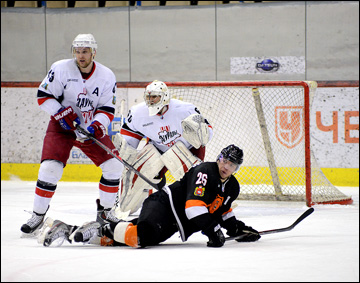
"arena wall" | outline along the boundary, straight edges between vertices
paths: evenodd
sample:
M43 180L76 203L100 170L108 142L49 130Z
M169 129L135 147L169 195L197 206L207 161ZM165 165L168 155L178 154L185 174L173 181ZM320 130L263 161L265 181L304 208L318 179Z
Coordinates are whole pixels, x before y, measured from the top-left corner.
M36 88L55 61L71 57L70 48L72 40L79 33L93 33L99 45L96 59L113 70L118 82L149 82L155 79L166 81L214 81L271 80L357 81L357 87L319 87L311 111L311 128L312 146L320 166L328 173L332 182L339 185L359 184L359 87L359 1L266 1L262 3L199 6L151 7L70 8L61 9L33 8L1 8L1 179L19 178L26 180L36 180L41 153L42 142L49 117L39 109L36 100ZM99 181L101 173L81 152L74 150L61 180ZM120 102L124 101L124 112L142 99L142 89L119 87L116 94L118 103L117 120L120 114ZM29 87L14 88L17 82L30 82ZM270 62L271 67L266 67L266 62ZM13 83L10 88L5 82Z
M50 68L51 64L58 60L71 57L70 48L72 41L78 33L93 33L98 43L97 60L113 70L118 81L151 81L155 79L166 81L223 81L246 80L359 80L359 1L266 1L262 3L252 3L200 6L166 6L146 7L140 6L97 8L74 8L56 9L36 8L1 8L1 81L41 81ZM281 66L268 70L256 68L256 64L268 59Z

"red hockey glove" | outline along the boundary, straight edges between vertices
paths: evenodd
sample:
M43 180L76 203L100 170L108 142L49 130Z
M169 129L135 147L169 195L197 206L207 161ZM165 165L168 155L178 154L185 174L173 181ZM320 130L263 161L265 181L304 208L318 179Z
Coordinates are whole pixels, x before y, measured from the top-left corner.
M103 125L98 121L94 121L87 129L89 133L93 135L96 139L100 139L104 137L106 134L106 129L104 125Z
M59 110L56 114L52 116L52 119L59 122L62 128L63 128L66 130L74 130L76 129L76 125L73 124L75 123L80 125L80 120L78 116L75 112L71 106L66 107L68 108L63 108Z

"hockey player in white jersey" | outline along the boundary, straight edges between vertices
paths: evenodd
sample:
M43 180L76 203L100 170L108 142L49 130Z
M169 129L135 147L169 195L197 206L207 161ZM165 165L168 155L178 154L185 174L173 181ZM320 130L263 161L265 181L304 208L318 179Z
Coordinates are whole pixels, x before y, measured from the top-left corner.
M169 170L173 177L178 181L193 166L204 160L205 154L205 145L211 140L213 133L211 125L201 114L195 105L175 99L171 99L168 87L164 82L155 80L146 87L144 94L144 102L134 106L130 110L120 133L115 136L114 143L121 157L146 176L156 182L153 178L162 179L161 187L166 181L164 174ZM144 200L152 191L149 185L131 171L126 169L123 174L120 201L120 208L123 212L128 211L132 213L138 210ZM148 142L138 153L136 149L143 138L147 138Z
M40 108L51 116L44 140L40 167L35 192L32 217L21 227L21 231L28 234L33 233L41 225L62 174L73 146L80 148L94 163L102 168L102 175L99 185L99 198L97 202L97 221L102 222L117 221L112 210L116 199L123 165L110 155L106 153L99 147L76 130L76 124L88 130L92 135L110 148L116 150L110 138L106 133L106 129L114 118L115 106L116 79L114 74L110 69L94 60L97 49L97 44L93 35L89 34L79 34L74 40L72 44L73 59L60 60L54 63L38 89L37 100Z

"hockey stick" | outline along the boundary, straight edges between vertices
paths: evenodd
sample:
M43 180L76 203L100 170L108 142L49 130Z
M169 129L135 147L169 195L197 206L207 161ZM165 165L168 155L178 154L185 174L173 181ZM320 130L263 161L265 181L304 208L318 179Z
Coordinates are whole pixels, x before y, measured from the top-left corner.
M137 175L154 188L158 190L161 189L156 184L152 182L145 176L140 172L134 168L134 167L124 160L119 156L114 153L113 152L112 150L95 138L88 132L84 129L78 124L77 123L76 128L80 133L84 135L88 138L92 140L99 146L103 149L109 154L125 165L127 168L131 170Z
M284 232L292 230L296 226L303 220L307 217L314 212L314 208L310 208L304 212L292 225L288 226L289 227L275 229L267 230L259 232L260 235L272 234L275 233ZM245 237L245 235L241 235L241 236L228 237L224 240L228 241L231 240L241 239Z

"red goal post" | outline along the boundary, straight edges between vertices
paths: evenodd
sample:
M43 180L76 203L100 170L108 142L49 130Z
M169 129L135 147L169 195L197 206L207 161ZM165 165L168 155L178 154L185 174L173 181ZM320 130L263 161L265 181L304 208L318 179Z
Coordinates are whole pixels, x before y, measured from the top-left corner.
M305 201L308 206L316 204L352 204L352 199L341 192L329 182L319 167L311 150L310 131L310 115L311 103L317 86L317 82L295 81L239 81L237 82L165 82L169 88L172 99L177 99L193 103L209 121L212 125L214 130L214 136L207 146L205 161L214 161L222 148L230 144L236 144L244 150L244 162L235 176L238 180L241 186L240 198L251 200L272 200ZM123 83L117 87L133 88L145 87L147 83ZM166 175L171 182L171 175Z

